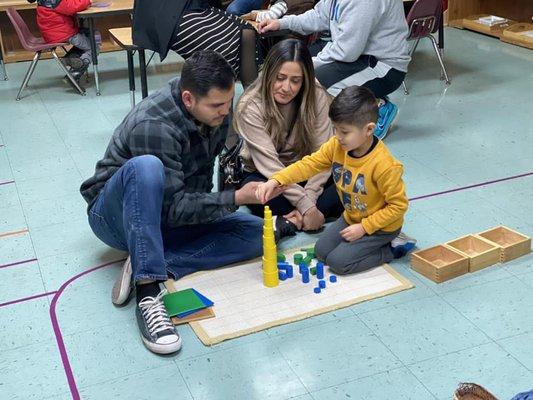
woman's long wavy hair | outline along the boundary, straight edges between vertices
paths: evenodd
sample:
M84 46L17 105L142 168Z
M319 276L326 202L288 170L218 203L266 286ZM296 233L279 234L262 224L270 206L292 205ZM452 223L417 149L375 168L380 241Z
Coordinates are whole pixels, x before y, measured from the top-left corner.
M314 136L314 125L316 117L315 75L311 56L304 43L296 39L286 39L276 44L269 52L263 65L261 74L251 86L247 89L245 94L256 90L260 95L266 123L265 129L271 137L276 148L280 146L282 141L286 140L286 134L283 130L285 125L283 117L274 98L272 87L284 62L296 62L300 65L303 72L303 83L301 89L294 99L297 112L292 130L295 135L296 154L301 158L311 153L315 149ZM254 96L250 96L238 109L240 113L245 113L249 100Z

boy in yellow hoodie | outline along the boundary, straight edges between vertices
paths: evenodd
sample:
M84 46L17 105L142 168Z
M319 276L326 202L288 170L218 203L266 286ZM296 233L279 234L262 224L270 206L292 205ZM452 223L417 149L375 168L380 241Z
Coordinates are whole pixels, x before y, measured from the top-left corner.
M321 146L319 150L273 175L271 179L257 187L256 195L263 204L270 199L278 186L302 182L317 174L330 168L340 197L345 209L343 215L325 229L315 246L316 257L323 261L337 274L346 274L360 272L401 257L413 249L416 241L401 233L404 215L408 207L408 202L402 177L403 165L391 155L385 144L373 135L378 117L378 104L376 98L368 88L353 86L343 89L330 106L329 115L335 128L335 135Z

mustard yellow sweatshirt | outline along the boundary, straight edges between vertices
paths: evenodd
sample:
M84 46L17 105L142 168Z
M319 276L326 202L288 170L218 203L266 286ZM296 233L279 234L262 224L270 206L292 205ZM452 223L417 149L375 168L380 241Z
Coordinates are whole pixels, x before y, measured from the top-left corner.
M391 232L401 228L404 215L408 207L408 203L402 178L403 170L402 164L393 157L383 142L379 142L370 153L360 158L352 157L342 149L336 137L332 137L315 152L299 161L276 173L271 177L283 185L287 185L304 181L321 172L331 168L337 190L345 209L343 216L348 224L361 223L368 235L380 230Z

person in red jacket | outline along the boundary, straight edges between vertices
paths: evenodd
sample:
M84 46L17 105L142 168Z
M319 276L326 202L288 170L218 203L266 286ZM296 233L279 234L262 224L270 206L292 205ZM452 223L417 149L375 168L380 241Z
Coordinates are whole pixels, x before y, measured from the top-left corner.
M88 33L85 29L80 29L76 17L77 13L87 9L91 6L91 0L27 0L31 3L37 1L37 23L44 40L48 43L55 43L66 42L70 43L73 47L67 54L64 59L66 64L70 66L72 75L78 80L87 70L92 58L91 48ZM97 52L101 40L97 39Z

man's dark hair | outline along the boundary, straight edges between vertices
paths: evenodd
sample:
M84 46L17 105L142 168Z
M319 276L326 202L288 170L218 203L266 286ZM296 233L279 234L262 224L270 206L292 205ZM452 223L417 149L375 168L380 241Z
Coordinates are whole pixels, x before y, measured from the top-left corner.
M378 117L378 105L377 100L372 91L364 87L356 86L352 86L343 89L333 101L330 106L329 111L329 116L332 121L336 123L344 123L357 126L361 128L368 123L372 122L376 124Z
M236 80L235 73L229 63L225 60L223 56L216 52L211 50L205 50L196 52L185 61L181 74L180 85L180 91L186 90L199 97L205 97L210 89L230 90Z

